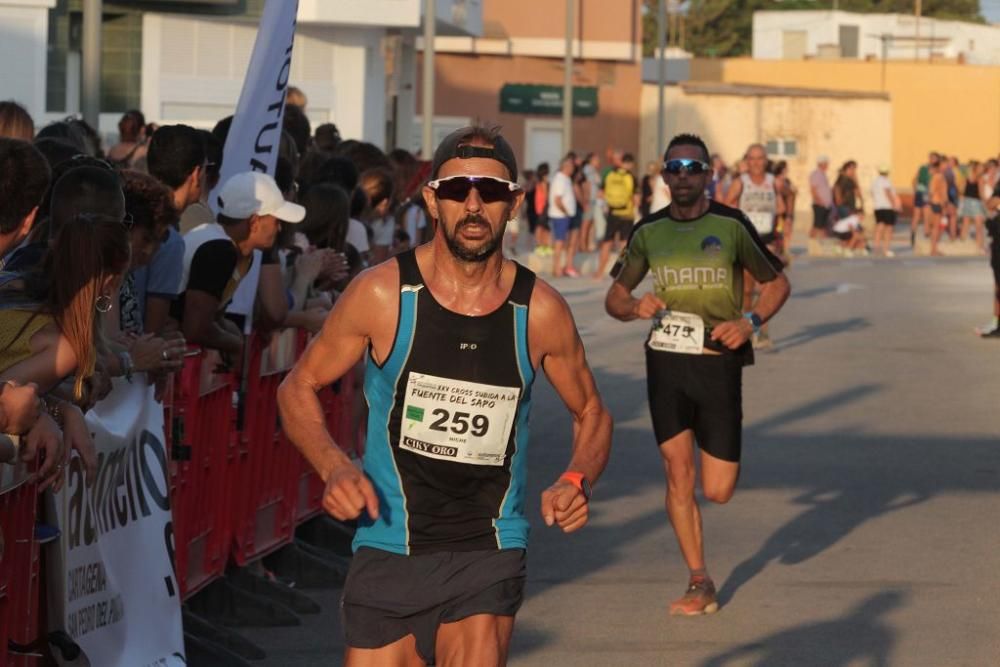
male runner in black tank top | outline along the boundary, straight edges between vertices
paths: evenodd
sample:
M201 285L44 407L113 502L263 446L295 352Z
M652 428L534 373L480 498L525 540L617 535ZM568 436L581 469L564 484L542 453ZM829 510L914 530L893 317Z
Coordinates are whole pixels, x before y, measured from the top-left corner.
M587 523L590 486L602 472L609 456L612 422L600 399L569 309L558 292L500 253L505 225L525 197L513 181L518 173L512 149L497 131L465 127L444 140L435 153L430 183L422 190L437 232L429 243L359 274L338 301L322 329L278 391L285 432L326 482L324 508L338 520L358 520L354 557L343 595L348 667L434 663L444 665L503 665L523 591L527 522L524 518L525 456L532 379L541 367L573 416L573 452L565 472L541 496L541 510L545 523L571 533ZM315 392L345 374L364 355L367 360L365 394L371 408L363 472L338 449L326 428Z

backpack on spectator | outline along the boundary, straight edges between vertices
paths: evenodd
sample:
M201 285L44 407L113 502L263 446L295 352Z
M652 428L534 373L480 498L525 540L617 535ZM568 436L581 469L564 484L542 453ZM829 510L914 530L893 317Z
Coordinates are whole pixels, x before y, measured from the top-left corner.
M624 170L616 169L607 174L604 181L604 198L609 208L613 210L627 208L631 202L634 191L634 182L630 173Z

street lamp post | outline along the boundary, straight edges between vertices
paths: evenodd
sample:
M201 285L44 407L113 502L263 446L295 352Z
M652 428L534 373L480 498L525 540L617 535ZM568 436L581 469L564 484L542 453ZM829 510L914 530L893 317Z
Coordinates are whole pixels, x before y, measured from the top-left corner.
M101 32L103 4L103 0L84 0L83 4L82 37L82 66L81 109L84 120L92 127L99 131L99 118L101 106L100 86L101 72Z
M573 73L573 38L575 23L575 0L566 0L566 25L564 70L562 129L562 151L564 155L572 150Z
M658 51L657 55L658 103L657 126L657 135L656 151L663 151L665 138L665 84L666 74L665 47L666 37L665 32L666 16L666 0L658 0L657 31Z
M435 75L434 62L435 54L436 12L436 0L425 0L424 19L424 32L422 96L422 158L429 161L433 155L433 129L434 107Z

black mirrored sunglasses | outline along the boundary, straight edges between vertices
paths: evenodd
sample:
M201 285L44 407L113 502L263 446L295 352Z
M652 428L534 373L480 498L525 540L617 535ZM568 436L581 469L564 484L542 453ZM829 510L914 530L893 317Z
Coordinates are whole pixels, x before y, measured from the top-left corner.
M455 201L464 202L474 186L484 203L509 202L513 200L515 193L520 187L515 183L499 178L484 176L454 176L431 181L427 184L436 192L438 198Z
M698 160L682 158L683 159L674 159L666 161L663 165L664 171L670 174L678 174L683 171L689 174L697 175L711 171L710 165L702 161Z

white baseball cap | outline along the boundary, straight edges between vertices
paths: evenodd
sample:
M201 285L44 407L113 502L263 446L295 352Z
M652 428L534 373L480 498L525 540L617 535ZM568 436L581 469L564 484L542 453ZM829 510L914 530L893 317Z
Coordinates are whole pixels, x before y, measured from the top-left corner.
M284 222L297 224L303 220L306 212L304 207L286 200L273 178L269 175L258 172L243 172L230 177L222 187L217 198L219 213L229 218L243 220L255 214L260 216L271 215Z
M817 164L828 164L829 160L828 156L824 155L819 155L816 160Z

